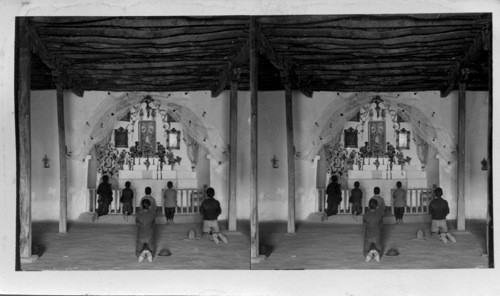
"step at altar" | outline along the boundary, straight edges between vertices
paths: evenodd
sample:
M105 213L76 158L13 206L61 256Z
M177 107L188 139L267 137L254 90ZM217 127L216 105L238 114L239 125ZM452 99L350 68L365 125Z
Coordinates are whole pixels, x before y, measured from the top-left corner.
M349 214L339 214L335 215L329 216L327 220L323 221L323 223L340 224L356 224L363 225L363 216L361 215L357 216L357 221ZM431 222L430 214L409 214L403 216L404 223L420 223ZM321 223L322 213L318 212L314 212L309 215L307 219L308 222L317 222ZM383 219L383 224L395 224L395 219L394 215L390 214L386 214Z
M93 223L108 224L135 224L135 215L133 214L128 216L126 220L122 214L112 214L114 213L98 217L100 218ZM179 224L190 223L202 223L203 219L201 214L196 213L194 214L183 214L175 215L174 218L175 223ZM92 217L93 213L89 212L85 212L79 215L77 222L88 222L92 223ZM156 224L166 224L166 217L159 212L156 216Z

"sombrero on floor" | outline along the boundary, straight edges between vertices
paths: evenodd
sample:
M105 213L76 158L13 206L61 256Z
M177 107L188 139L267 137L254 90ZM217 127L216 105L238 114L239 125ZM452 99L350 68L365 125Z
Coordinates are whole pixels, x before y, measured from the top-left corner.
M386 252L387 257L388 256L395 256L399 255L399 253L397 249L393 248L392 248L390 249Z
M163 249L157 254L160 256L170 256L171 254L171 252L167 249Z

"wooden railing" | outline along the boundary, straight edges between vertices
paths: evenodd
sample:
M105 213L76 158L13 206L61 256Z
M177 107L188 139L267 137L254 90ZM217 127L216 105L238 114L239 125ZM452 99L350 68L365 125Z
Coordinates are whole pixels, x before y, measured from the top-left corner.
M434 197L432 188L415 188L411 189L406 189L406 196L407 204L405 210L405 214L417 214L428 213L428 207L430 202ZM394 213L394 208L391 203L391 213ZM394 188L391 192L391 197L393 191L394 191Z
M177 203L176 214L188 214L199 213L201 204L206 197L206 189L201 189L188 188L186 189L177 189ZM110 205L109 214L122 214L123 205L120 201L121 189L113 189L113 200ZM95 212L98 206L96 188L88 188L89 191L87 207L87 212ZM157 205L161 210L164 215L166 210L163 206L163 192L167 189L162 189L162 196L155 198ZM134 194L133 204L135 205L133 208L134 215L140 206L140 201L135 190L133 188Z
M434 197L432 188L412 188L410 189L406 189L407 197L406 195L407 203L405 210L405 214L417 214L428 213L428 206L430 202ZM352 206L349 202L349 198L351 189L342 189L342 201L339 206L338 211L339 214L352 214ZM318 212L324 212L327 206L326 201L327 198L326 193L326 189L322 188L318 188L318 206L317 208ZM368 206L368 202L371 197L366 195L366 191L362 189L363 193L362 208L362 213L364 214ZM386 203L386 206L391 206L391 213L394 214L394 208L392 204L392 189L391 194L390 203Z
M206 197L206 190L202 189L177 189L177 203L176 214L188 214L199 213L201 204ZM165 209L162 205L162 213L165 214ZM163 197L163 192L167 189L162 189L162 195Z

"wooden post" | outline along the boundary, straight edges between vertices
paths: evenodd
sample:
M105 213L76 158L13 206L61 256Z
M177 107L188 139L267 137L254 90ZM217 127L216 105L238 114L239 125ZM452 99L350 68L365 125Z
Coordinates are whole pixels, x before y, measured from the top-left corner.
M18 202L19 236L19 255L22 262L31 262L37 259L37 256L32 256L31 198L31 155L30 98L31 85L30 83L31 57L32 49L24 44L19 47L18 78L18 87L17 91L18 101L18 121L19 143L18 163L19 171L19 198Z
M229 162L229 202L228 225L228 231L236 231L237 227L236 222L236 200L237 160L237 95L238 81L241 70L239 69L233 69L230 81L230 104L229 113L230 123L229 130L230 128Z
M288 165L287 169L288 177L288 218L287 233L295 233L295 160L294 156L295 152L294 144L293 123L292 100L292 95L291 86L288 79L284 79L285 81L285 100L286 122L287 148L287 161Z
M61 83L56 83L57 91L57 109L58 129L59 151L59 158L60 190L59 233L67 233L67 174L66 151L65 124L64 113L64 97L62 85Z
M491 39L489 39L488 45L487 49L489 53L489 65L488 69L489 75L489 83L488 106L488 150L487 154L488 183L487 215L486 219L487 225L486 238L486 248L488 256L488 264L490 268L494 268L494 242L493 238L494 234L493 227L493 188L492 165L493 132L492 121L493 114L492 93L492 58Z
M255 263L259 262L259 234L258 213L257 186L258 188L257 175L257 117L258 81L258 61L256 43L256 28L255 19L252 15L250 18L250 33L249 37L250 55L250 101L250 163L251 167L250 180L250 246L251 263Z
M465 81L461 78L459 85L458 120L458 159L457 166L458 164L457 189L457 230L465 230L465 195L464 197L465 189L465 143L466 145L465 136L466 114L466 88Z

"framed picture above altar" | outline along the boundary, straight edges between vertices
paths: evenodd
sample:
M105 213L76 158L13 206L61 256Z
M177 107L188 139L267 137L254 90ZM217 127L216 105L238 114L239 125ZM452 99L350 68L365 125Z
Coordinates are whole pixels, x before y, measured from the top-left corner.
M182 133L174 128L168 131L167 132L167 149L180 149L180 133Z
M348 129L344 130L344 144L345 148L358 148L358 135L357 130L356 130L351 127Z
M150 157L154 155L156 151L156 121L139 121L139 143L140 147L143 157Z
M384 157L386 150L386 125L385 121L370 121L369 124L369 143L373 158L374 157Z
M403 128L399 131L396 131L397 135L396 140L396 144L398 149L410 149L410 131L408 131Z
M119 128L114 130L115 147L118 148L128 148L128 130L122 127Z

